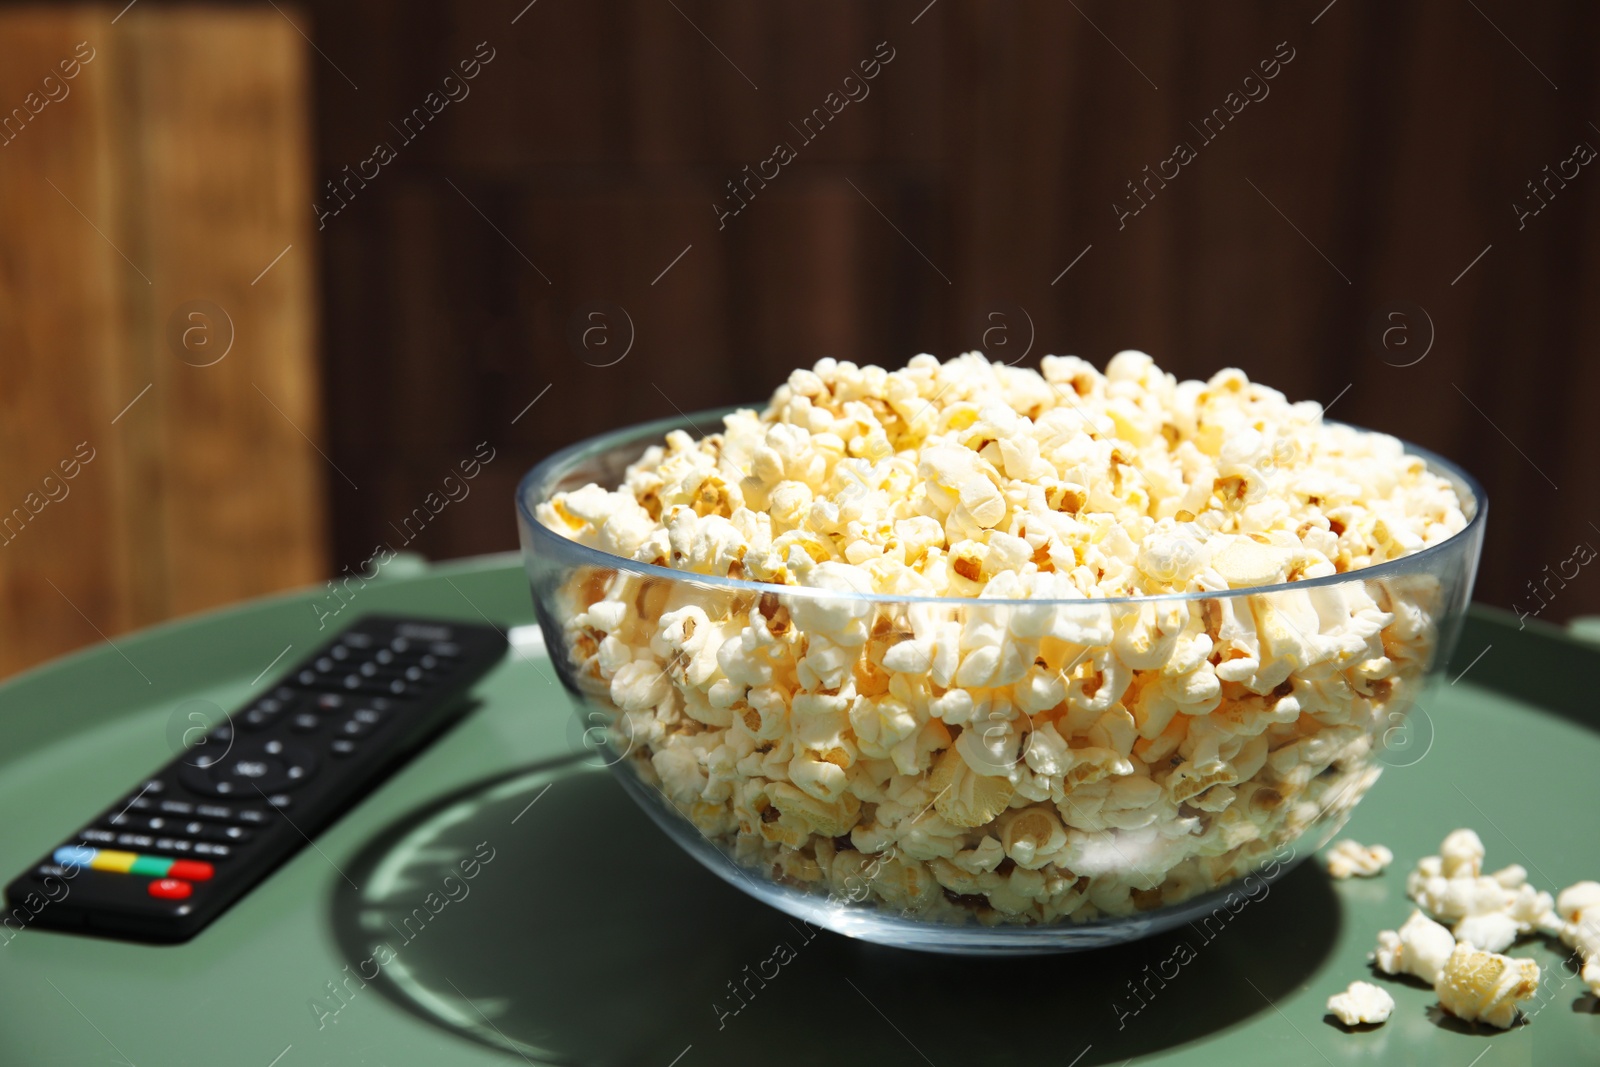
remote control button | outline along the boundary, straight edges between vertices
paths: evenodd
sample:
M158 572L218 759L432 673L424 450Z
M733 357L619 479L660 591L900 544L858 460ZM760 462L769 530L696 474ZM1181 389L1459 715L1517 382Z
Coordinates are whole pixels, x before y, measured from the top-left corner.
M299 672L296 677L296 681L301 685L309 688L315 686L319 680L315 671L307 669Z
M193 882L210 880L214 875L214 868L210 863L201 861L179 860L173 862L168 874L169 877L178 878Z
M165 852L190 853L193 849L193 842L186 839L158 838L155 843L154 848L158 851Z
M246 712L241 718L242 724L248 729L262 729L272 724L278 716L279 712L267 710L263 707L257 706Z
M201 804L196 806L195 814L201 818L217 820L230 820L233 815L233 809L225 806Z
M99 844L113 844L117 835L113 831L98 829L86 829L79 832L79 836L82 840Z
M205 842L197 842L194 847L194 854L199 855L207 855L217 858L226 858L231 855L231 847L224 844Z
M341 723L337 731L343 738L355 738L364 737L372 731L373 727L369 724L358 721L352 718Z
M321 726L321 721L314 713L298 713L290 719L290 729L295 732L300 733L314 732Z
M272 693L272 698L284 702L294 699L296 693L294 689L288 686L280 686Z
M317 659L314 666L317 671L324 673L328 673L333 671L335 666L335 661L326 655Z
M330 747L331 753L336 756L347 756L356 752L358 747L354 741L346 738L339 738L331 742Z
M54 851L52 858L56 863L66 867L89 867L97 856L99 850L91 847L81 846L63 846Z
M342 643L354 648L363 649L371 647L374 639L368 634L359 632L348 632L342 635L340 639Z
M155 840L149 835L126 833L118 835L115 843L126 848L148 848L153 846Z
M352 712L351 720L374 726L382 722L385 717L384 713L375 708L364 707Z
M203 841L242 842L252 837L252 831L236 826L222 826L197 822L187 824L183 829L184 833L191 838Z
M145 782L139 792L143 794L151 795L158 794L164 791L166 787L164 782L156 779L152 779Z
M128 873L131 869L134 862L138 859L138 855L132 852L112 850L96 850L88 865L90 869L118 873Z
M135 875L147 876L157 878L166 878L175 861L156 856L140 855L131 866L128 873Z
M268 820L268 815L264 810L255 808L243 808L236 811L233 818L236 822L249 825L265 825Z
M347 660L350 655L350 651L349 647L342 645L336 645L329 651L329 656L332 660L340 662Z
M323 713L329 713L342 709L345 704L345 697L339 694L323 694L316 699L316 711Z
M179 768L179 775L184 784L197 792L218 796L251 795L257 792L268 793L292 787L315 771L315 758L308 750L274 739L267 742L239 743L227 757L203 766L186 764Z
M267 803L274 808L280 811L289 810L293 805L293 797L288 794L280 793L267 797Z
M124 810L147 811L155 808L155 802L147 797L142 796L136 796L127 802Z
M448 642L437 642L429 645L429 651L435 656L446 658L457 658L460 654L460 649L458 645Z
M241 842L251 836L251 831L240 827L205 824L199 830L189 829L185 831L190 835L200 840Z
M225 743L233 740L234 732L230 724L224 723L213 728L207 736L209 741Z
M164 813L172 815L186 816L193 813L194 807L190 802L170 800L162 800L159 805L159 810Z
M389 649L381 649L373 656L373 663L376 665L387 665L394 662L394 652Z
M180 900L188 898L192 893L193 887L189 882L173 878L161 878L149 883L148 891L151 896L159 899Z
M403 637L396 637L389 643L389 648L397 653L403 653L409 650L411 646L410 641Z

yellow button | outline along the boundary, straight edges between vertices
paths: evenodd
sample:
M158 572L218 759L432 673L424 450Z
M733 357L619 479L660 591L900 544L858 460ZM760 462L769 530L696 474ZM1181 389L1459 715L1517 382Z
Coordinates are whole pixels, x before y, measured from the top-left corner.
M122 873L128 873L138 858L138 854L122 851L115 851L99 850L90 864L90 869Z

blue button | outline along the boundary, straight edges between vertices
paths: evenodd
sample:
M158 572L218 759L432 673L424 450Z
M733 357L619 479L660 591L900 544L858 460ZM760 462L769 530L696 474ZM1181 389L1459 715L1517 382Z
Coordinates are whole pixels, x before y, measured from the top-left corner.
M64 846L57 849L53 854L54 861L63 866L89 867L97 854L98 850L90 847L82 846Z

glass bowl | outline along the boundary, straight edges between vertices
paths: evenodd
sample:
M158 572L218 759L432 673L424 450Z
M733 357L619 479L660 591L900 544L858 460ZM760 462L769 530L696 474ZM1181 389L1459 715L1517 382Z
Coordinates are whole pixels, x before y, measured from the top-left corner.
M950 953L1009 954L1074 950L1127 941L1187 923L1221 923L1327 842L1401 746L1416 747L1405 716L1448 658L1471 594L1485 524L1486 500L1475 480L1442 458L1407 447L1455 486L1469 524L1452 538L1392 562L1327 577L1211 593L1046 601L879 595L704 576L614 556L567 539L535 518L537 505L590 482L615 489L629 465L672 430L722 425L716 410L605 433L556 453L524 476L517 497L522 552L544 638L582 724L626 789L672 839L728 883L810 924L886 945Z

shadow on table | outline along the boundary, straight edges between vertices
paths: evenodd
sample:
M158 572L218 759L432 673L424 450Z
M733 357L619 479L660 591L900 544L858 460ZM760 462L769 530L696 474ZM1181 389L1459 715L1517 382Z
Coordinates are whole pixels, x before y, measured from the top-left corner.
M947 1065L1028 1062L1114 1064L1198 1039L1253 1017L1306 980L1333 950L1341 911L1323 872L1304 863L1221 927L1188 927L1126 946L1063 955L1001 959L941 956L884 948L813 929L745 896L703 869L659 831L608 775L570 761L496 779L412 813L368 846L348 873L363 892L341 883L332 905L331 925L351 968L407 1010L455 1033L539 1061L588 1065L667 1064L692 1044L683 1067L760 1062L764 1067L873 1060Z

